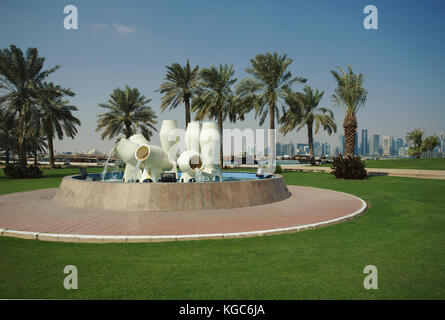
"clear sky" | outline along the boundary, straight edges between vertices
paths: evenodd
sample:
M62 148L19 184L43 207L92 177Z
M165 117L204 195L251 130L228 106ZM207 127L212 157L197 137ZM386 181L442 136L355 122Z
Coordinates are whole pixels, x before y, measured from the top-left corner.
M29 47L38 47L40 55L46 57L46 66L63 65L49 80L72 89L77 95L70 101L79 108L77 115L82 122L77 138L55 142L56 151L80 151L94 148L107 153L112 147L112 141L101 141L100 134L95 132L99 102L105 102L114 88L129 85L137 88L146 96L152 98L151 106L158 113L159 127L163 119L177 119L179 126L184 127L184 107L161 113L159 106L160 94L155 91L164 79L165 65L177 62L184 64L187 58L193 64L202 67L220 63L233 64L239 80L246 76L244 69L249 66L249 59L266 51L285 53L294 60L290 68L295 75L306 77L309 85L326 92L320 105L333 108L340 134L344 117L343 110L333 106L331 98L335 83L330 71L339 65L345 67L350 63L355 71L365 74L365 85L369 93L365 108L358 113L359 129L367 128L370 135L374 133L404 137L407 131L419 126L429 134L445 131L445 108L442 91L445 83L444 41L445 21L445 0L315 0L265 1L261 0L225 1L192 0L182 1L69 1L53 0L39 1L1 0L0 5L0 49L14 44L25 50ZM363 26L363 8L371 3L378 8L379 30L366 30ZM63 8L69 4L77 5L79 15L79 30L65 30ZM283 142L307 142L306 130L277 139ZM330 137L320 132L314 140L330 142L333 146L338 145L338 133ZM241 128L259 128L252 112L245 122L235 124ZM234 127L226 122L225 127Z

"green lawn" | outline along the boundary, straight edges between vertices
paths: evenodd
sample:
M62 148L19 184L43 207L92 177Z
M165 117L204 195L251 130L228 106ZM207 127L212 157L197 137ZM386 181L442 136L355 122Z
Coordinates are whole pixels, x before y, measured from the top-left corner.
M399 159L377 160L365 160L365 164L367 168L374 168L397 169L412 169L435 170L445 170L445 158L441 159ZM322 166L331 166L330 164L326 164Z
M336 180L332 175L321 173L284 173L287 183L333 189L354 194L366 200L371 206L367 213L351 221L323 228L290 234L241 239L156 243L126 244L82 244L35 241L0 237L0 298L30 298L183 299L445 299L445 181L390 177L372 177L363 181ZM47 178L36 180L8 181L0 179L2 193L57 185L61 175L72 172L54 170L46 173ZM63 287L63 267L70 264L77 266L79 273L79 290L66 291ZM376 265L379 273L379 290L364 290L363 285L363 268L367 265Z
M78 174L80 169L76 168L65 168L63 169L51 169L53 170L45 169L43 171L43 178L35 179L26 179L22 180L18 179L7 179L4 174L3 169L0 169L0 195L8 193L26 191L45 188L54 188L58 187L61 181L64 176ZM87 168L87 173L95 173L102 172L104 168L98 167L92 168Z

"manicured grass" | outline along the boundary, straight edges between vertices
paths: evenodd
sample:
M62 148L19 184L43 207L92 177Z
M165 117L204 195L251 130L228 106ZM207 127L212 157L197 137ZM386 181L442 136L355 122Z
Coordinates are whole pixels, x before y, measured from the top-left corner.
M445 299L445 198L444 193L445 181L390 177L374 177L361 181L336 180L332 175L321 173L284 173L286 183L333 189L354 194L366 200L371 206L367 213L351 221L318 229L289 234L241 239L156 243L126 244L79 244L36 241L0 237L0 298L76 298L139 299ZM63 288L63 268L69 264L77 266L79 273L79 289L68 291ZM378 268L379 290L363 289L364 269L365 265L374 265ZM45 185L56 185L55 177Z
M377 160L365 160L365 164L367 168L373 168L396 169L411 169L434 170L445 170L445 158L441 159L399 159ZM326 164L322 166L329 166L330 168L331 164Z
M7 179L4 174L3 169L0 169L0 195L3 194L15 192L29 191L31 190L47 188L54 188L58 187L61 181L64 176L78 174L80 170L77 168L65 168L61 169L43 169L43 178L35 179ZM93 173L102 172L103 168L99 167L95 167L93 168L87 168L88 173Z

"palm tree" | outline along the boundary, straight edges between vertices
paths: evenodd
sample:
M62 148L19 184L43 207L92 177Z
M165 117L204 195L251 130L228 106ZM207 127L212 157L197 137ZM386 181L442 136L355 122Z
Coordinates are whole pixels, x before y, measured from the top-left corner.
M192 70L188 59L186 65L182 66L178 63L174 63L166 67L167 71L165 78L166 81L162 83L160 87L157 91L164 95L161 99L161 110L164 111L167 107L171 110L177 107L180 103L184 103L185 107L185 127L187 128L188 123L191 121L190 108L191 103L190 102L194 97L198 90L199 66L195 66Z
M137 88L130 88L127 84L123 90L119 88L114 89L107 103L100 103L99 106L108 110L106 113L99 114L96 131L104 130L101 136L102 140L106 138L111 139L120 134L124 134L127 139L139 129L149 142L154 131L157 131L155 127L157 116L150 106L147 105L151 100L140 93Z
M60 68L60 66L56 66L47 70L42 70L44 64L45 58L38 56L38 50L35 48L28 48L25 57L20 49L13 45L8 49L0 50L0 88L3 92L0 96L0 103L8 101L14 112L18 114L18 142L20 163L22 167L26 167L26 151L25 142L26 136L25 123L26 115L30 108L34 108L34 104L39 94L38 84L44 80L48 75Z
M8 166L11 154L15 150L17 146L17 133L16 129L17 127L14 114L7 111L6 108L0 108L0 148L5 151L5 162Z
M43 93L40 102L40 106L38 114L39 124L41 131L46 138L47 142L49 157L49 164L51 168L55 167L53 140L56 136L60 140L62 140L65 134L68 137L73 139L77 133L77 129L76 126L80 126L81 124L80 120L73 115L73 112L78 110L77 106L69 105L69 101L63 100L64 95L74 96L74 93L68 89L64 89L59 86L52 83L44 83L42 86L44 94Z
M347 74L341 67L337 67L340 73L332 69L331 73L337 82L337 86L332 97L336 105L343 107L345 111L345 118L343 123L345 139L345 157L353 157L355 153L355 146L357 123L356 115L360 108L364 106L367 96L367 92L363 86L364 80L363 74L355 74L349 64Z
M278 102L284 102L287 90L295 83L304 83L306 79L299 77L293 77L291 71L287 70L293 59L288 59L286 54L280 55L276 52L274 53L258 54L256 57L250 60L252 66L245 69L247 73L254 77L244 79L237 88L237 92L244 99L250 100L255 110L255 117L260 117L260 125L262 125L269 114L269 127L270 131L269 140L269 167L273 164L275 152L275 117L279 118L279 109L277 105Z
M286 99L286 103L289 107L280 120L282 124L280 131L284 135L295 129L298 131L306 125L308 132L308 141L311 159L314 163L313 133L314 125L315 123L315 134L317 134L320 127L330 135L338 130L335 123L333 112L327 108L319 107L318 106L324 94L317 89L313 90L310 86L306 85L303 90L303 93L295 92L290 92Z
M236 122L237 119L243 120L243 114L241 110L242 101L233 94L232 87L237 80L233 77L234 73L233 66L221 65L217 67L213 65L211 67L203 69L200 73L200 93L193 102L193 106L192 110L196 111L195 120L201 120L208 118L217 120L220 128L220 166L223 167L223 123L228 117L231 122Z

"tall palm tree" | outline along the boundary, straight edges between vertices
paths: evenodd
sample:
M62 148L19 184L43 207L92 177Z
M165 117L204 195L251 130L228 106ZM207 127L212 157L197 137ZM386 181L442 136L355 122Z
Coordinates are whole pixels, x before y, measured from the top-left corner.
M182 66L178 63L174 63L166 67L167 71L164 80L167 80L161 84L160 88L155 91L164 94L161 100L161 110L164 111L168 106L170 110L176 108L180 103L184 103L185 107L185 124L186 128L191 119L190 110L191 102L198 90L199 66L191 67L188 59L186 65Z
M60 66L56 66L47 70L42 70L44 64L45 58L38 56L38 51L35 47L27 49L25 58L22 51L14 45L11 45L9 49L0 50L0 103L9 101L11 107L18 115L18 142L20 163L22 167L26 167L26 149L25 142L26 136L25 123L26 115L29 109L34 108L34 104L39 94L38 84L46 78L50 74L60 68Z
M127 139L139 129L149 142L154 131L157 131L155 127L157 116L150 106L146 105L152 101L140 93L137 88L130 88L127 84L124 89L117 88L113 90L107 103L100 103L99 106L108 110L106 113L99 114L96 131L104 130L101 136L102 140L106 138L111 139L122 133Z
M307 128L309 149L312 162L314 161L313 134L314 125L315 123L315 134L317 134L320 127L330 135L338 130L334 120L334 116L332 111L326 108L318 106L324 94L317 89L313 90L310 86L306 85L303 90L303 93L297 92L289 92L289 94L286 98L286 103L289 107L280 120L282 124L280 131L284 135L293 130L300 131L305 125Z
M344 69L340 67L337 67L339 71L333 70L331 72L337 82L337 86L332 97L336 105L342 107L345 112L345 117L343 125L345 138L345 156L350 157L354 156L355 152L356 130L358 125L356 115L360 108L364 106L367 98L367 90L363 87L364 79L363 74L354 74L354 72L349 64L347 74Z
M253 76L253 78L247 78L241 81L237 89L237 93L244 99L248 99L252 101L252 105L255 109L255 117L260 117L260 125L262 125L269 114L269 127L270 131L269 140L269 166L271 166L274 160L275 150L275 118L279 119L280 112L277 104L281 102L282 107L288 89L295 83L305 83L306 79L299 77L293 77L291 71L287 70L293 60L288 58L286 54L280 55L276 52L272 53L259 54L254 58L250 60L252 66L245 69L247 73Z
M43 83L43 88L39 107L38 118L40 122L40 127L41 131L46 138L47 142L49 157L49 164L51 168L55 168L54 150L53 141L56 136L60 140L62 140L65 134L68 137L73 139L77 133L77 129L76 126L80 126L81 124L80 120L73 115L73 112L78 110L77 106L69 105L69 101L63 100L64 95L73 96L75 94L68 89L61 88L59 85L55 85L52 83Z
M0 109L0 147L5 153L5 162L8 166L10 158L12 152L16 149L17 145L17 132L16 128L17 128L16 122L14 114L10 112L2 106Z
M195 120L202 120L206 118L217 120L220 128L220 166L223 167L223 123L228 117L231 122L236 122L237 119L243 120L243 114L240 107L242 104L241 100L233 94L232 87L237 80L233 76L235 72L233 66L223 65L221 64L217 67L213 65L211 67L203 69L200 73L200 93L193 102L193 106L192 110L196 111Z

